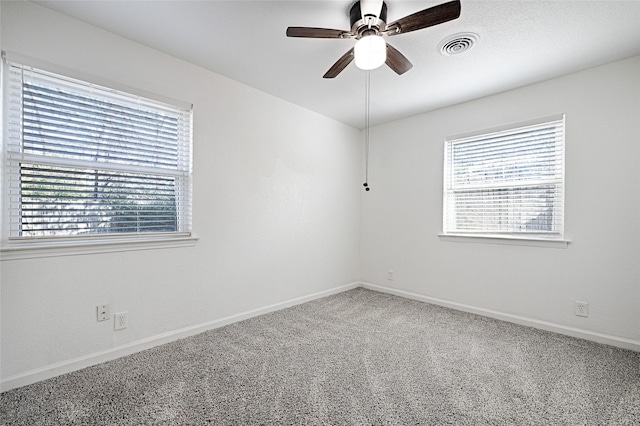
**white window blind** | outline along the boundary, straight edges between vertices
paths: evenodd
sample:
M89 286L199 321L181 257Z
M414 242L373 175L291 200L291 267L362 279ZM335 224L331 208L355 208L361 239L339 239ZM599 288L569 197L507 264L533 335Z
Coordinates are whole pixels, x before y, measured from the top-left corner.
M444 234L516 236L551 238L562 238L563 230L564 195L564 117L560 116L534 124L471 136L445 140L444 189Z
M44 237L60 237L163 233L189 233L191 229L191 116L190 110L15 64L8 64L6 84L7 108L7 138L5 149L5 179L9 205L9 236L13 238Z

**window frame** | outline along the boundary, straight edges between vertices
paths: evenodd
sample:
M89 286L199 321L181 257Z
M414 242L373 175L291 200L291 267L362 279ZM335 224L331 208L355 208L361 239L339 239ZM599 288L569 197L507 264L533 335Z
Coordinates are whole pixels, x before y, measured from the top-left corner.
M565 174L566 126L564 113L555 115L473 132L445 137L443 147L443 200L442 232L438 235L441 240L445 241L475 243L484 243L564 248L571 242L565 238L564 227L566 193L565 189L566 183ZM560 181L561 204L558 208L560 219L560 227L554 232L537 233L531 232L496 232L486 231L468 232L457 230L452 230L448 225L447 221L449 213L448 208L448 197L454 192L448 190L448 179L452 178L453 173L450 169L447 152L451 144L465 140L478 139L504 133L515 133L528 127L550 125L555 122L561 122L562 130L561 163L559 177Z
M193 235L191 218L193 203L192 189L193 171L193 107L190 103L179 101L118 84L72 70L16 54L3 51L0 63L0 105L2 141L0 148L2 167L0 178L0 207L2 214L0 249L0 261L29 258L86 254L164 248L194 246L198 239ZM112 233L69 236L19 237L11 235L9 219L9 175L8 140L9 136L8 83L11 64L59 76L60 78L113 92L117 97L120 93L127 97L140 99L144 102L159 103L188 111L188 134L187 138L188 178L185 188L188 192L186 229L168 232L128 233ZM67 165L63 159L60 165Z

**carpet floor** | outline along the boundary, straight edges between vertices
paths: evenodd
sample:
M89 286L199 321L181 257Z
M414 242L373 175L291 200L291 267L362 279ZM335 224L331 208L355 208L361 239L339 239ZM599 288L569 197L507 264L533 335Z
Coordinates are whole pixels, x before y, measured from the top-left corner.
M640 353L607 346L360 288L209 331L92 367L0 394L0 424L5 425L320 425L640 425Z

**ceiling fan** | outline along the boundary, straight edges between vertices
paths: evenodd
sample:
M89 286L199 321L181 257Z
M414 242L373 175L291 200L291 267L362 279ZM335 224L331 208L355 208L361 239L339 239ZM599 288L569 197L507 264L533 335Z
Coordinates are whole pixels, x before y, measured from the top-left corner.
M387 4L382 0L359 0L350 8L350 16L351 30L345 30L305 27L288 27L286 33L288 37L338 39L354 39L358 40L355 45L340 58L325 74L322 78L334 78L355 59L357 67L364 69L373 69L385 63L395 72L400 75L412 68L411 62L400 52L382 39L382 36L394 36L440 24L460 17L460 0L455 0L422 10L387 24Z

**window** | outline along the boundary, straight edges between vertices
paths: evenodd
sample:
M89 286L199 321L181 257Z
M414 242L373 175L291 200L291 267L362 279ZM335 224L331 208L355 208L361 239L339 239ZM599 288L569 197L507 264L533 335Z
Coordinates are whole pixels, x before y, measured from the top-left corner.
M559 239L563 238L564 184L564 116L557 117L504 130L493 131L467 136L445 139L444 190L444 235L452 235Z
M95 238L110 236L146 237L163 234L190 234L191 227L191 109L167 104L16 64L8 64L5 69L5 140L3 164L5 200L7 204L8 222L4 224L9 239L24 239L55 237L78 238L84 236Z

